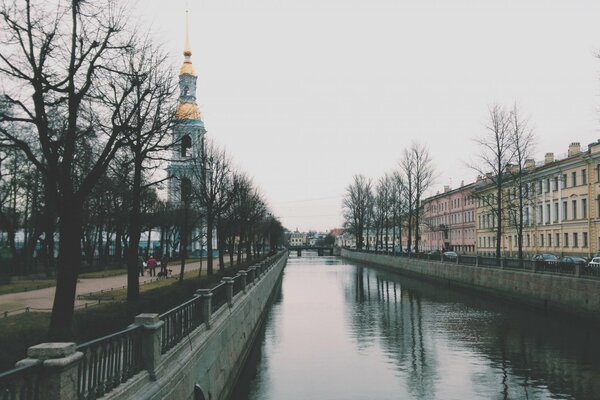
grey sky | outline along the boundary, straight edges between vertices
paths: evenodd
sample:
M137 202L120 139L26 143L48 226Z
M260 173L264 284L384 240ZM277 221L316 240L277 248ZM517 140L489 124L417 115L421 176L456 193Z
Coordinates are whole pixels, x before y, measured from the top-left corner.
M198 101L208 133L227 149L239 166L253 176L288 229L328 229L341 225L340 207L344 189L356 172L375 178L395 167L403 146L415 139L428 144L440 175L434 189L473 180L475 174L464 165L477 150L471 139L482 132L489 104L518 102L523 113L529 116L538 138L536 158L540 160L545 152L564 153L572 140L585 145L600 138L599 126L600 62L594 55L600 47L600 2L594 1L402 0L205 0L189 2L192 60L198 75ZM166 1L144 0L139 5L145 19L173 56L173 63L178 67L182 59L185 0Z

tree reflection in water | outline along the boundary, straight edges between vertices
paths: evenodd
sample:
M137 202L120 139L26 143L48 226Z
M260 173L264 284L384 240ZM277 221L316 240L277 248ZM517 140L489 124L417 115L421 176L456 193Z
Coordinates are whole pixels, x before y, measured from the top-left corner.
M594 336L599 326L559 315L542 315L539 311L526 308L515 303L508 303L440 285L402 276L356 264L354 268L354 284L346 287L346 299L355 303L348 307L349 327L360 352L368 342L370 346L379 343L385 350L385 354L404 380L409 391L416 398L445 398L441 390L444 381L455 380L457 386L467 378L473 392L482 398L513 399L528 398L564 398L591 399L600 397L600 346ZM453 361L452 368L440 365L440 360ZM461 355L477 365L464 365ZM453 387L452 392L461 392L461 388Z

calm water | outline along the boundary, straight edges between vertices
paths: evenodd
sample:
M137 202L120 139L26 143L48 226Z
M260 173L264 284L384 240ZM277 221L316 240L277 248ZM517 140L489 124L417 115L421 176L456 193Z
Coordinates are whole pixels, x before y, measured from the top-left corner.
M304 256L300 258L291 257L284 273L281 294L271 308L263 333L258 339L232 399L272 400L436 399L600 399L600 329L557 316L545 316L516 304L508 304L381 271L333 257L312 257Z

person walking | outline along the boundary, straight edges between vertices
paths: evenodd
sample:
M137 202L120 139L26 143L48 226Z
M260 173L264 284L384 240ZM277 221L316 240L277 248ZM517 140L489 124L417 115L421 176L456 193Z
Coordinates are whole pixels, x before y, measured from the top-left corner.
M167 277L169 257L167 253L166 253L162 256L161 261L161 270L162 276Z
M156 273L157 261L151 254L146 264L149 270L150 276L155 276Z
M138 258L138 264L139 272L140 276L144 277L144 262L142 257L140 255Z

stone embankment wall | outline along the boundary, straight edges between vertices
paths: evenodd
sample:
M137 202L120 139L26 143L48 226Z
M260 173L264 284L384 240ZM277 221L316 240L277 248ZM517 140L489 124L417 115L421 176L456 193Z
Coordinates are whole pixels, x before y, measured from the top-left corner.
M525 303L548 310L557 310L600 321L600 280L587 278L495 268L470 266L445 262L410 259L377 254L357 252L342 249L341 255L346 258L380 266L402 273L434 280L453 285L488 293L511 300Z
M268 310L269 301L280 288L282 273L287 261L287 253L256 284L248 286L246 295L241 292L233 298L233 307L222 307L213 314L209 329L204 324L164 355L156 368L156 381L149 381L146 373L140 373L130 381L111 392L107 398L114 399L195 399L194 390L196 385L200 386L205 399L218 400L227 400L231 393Z

